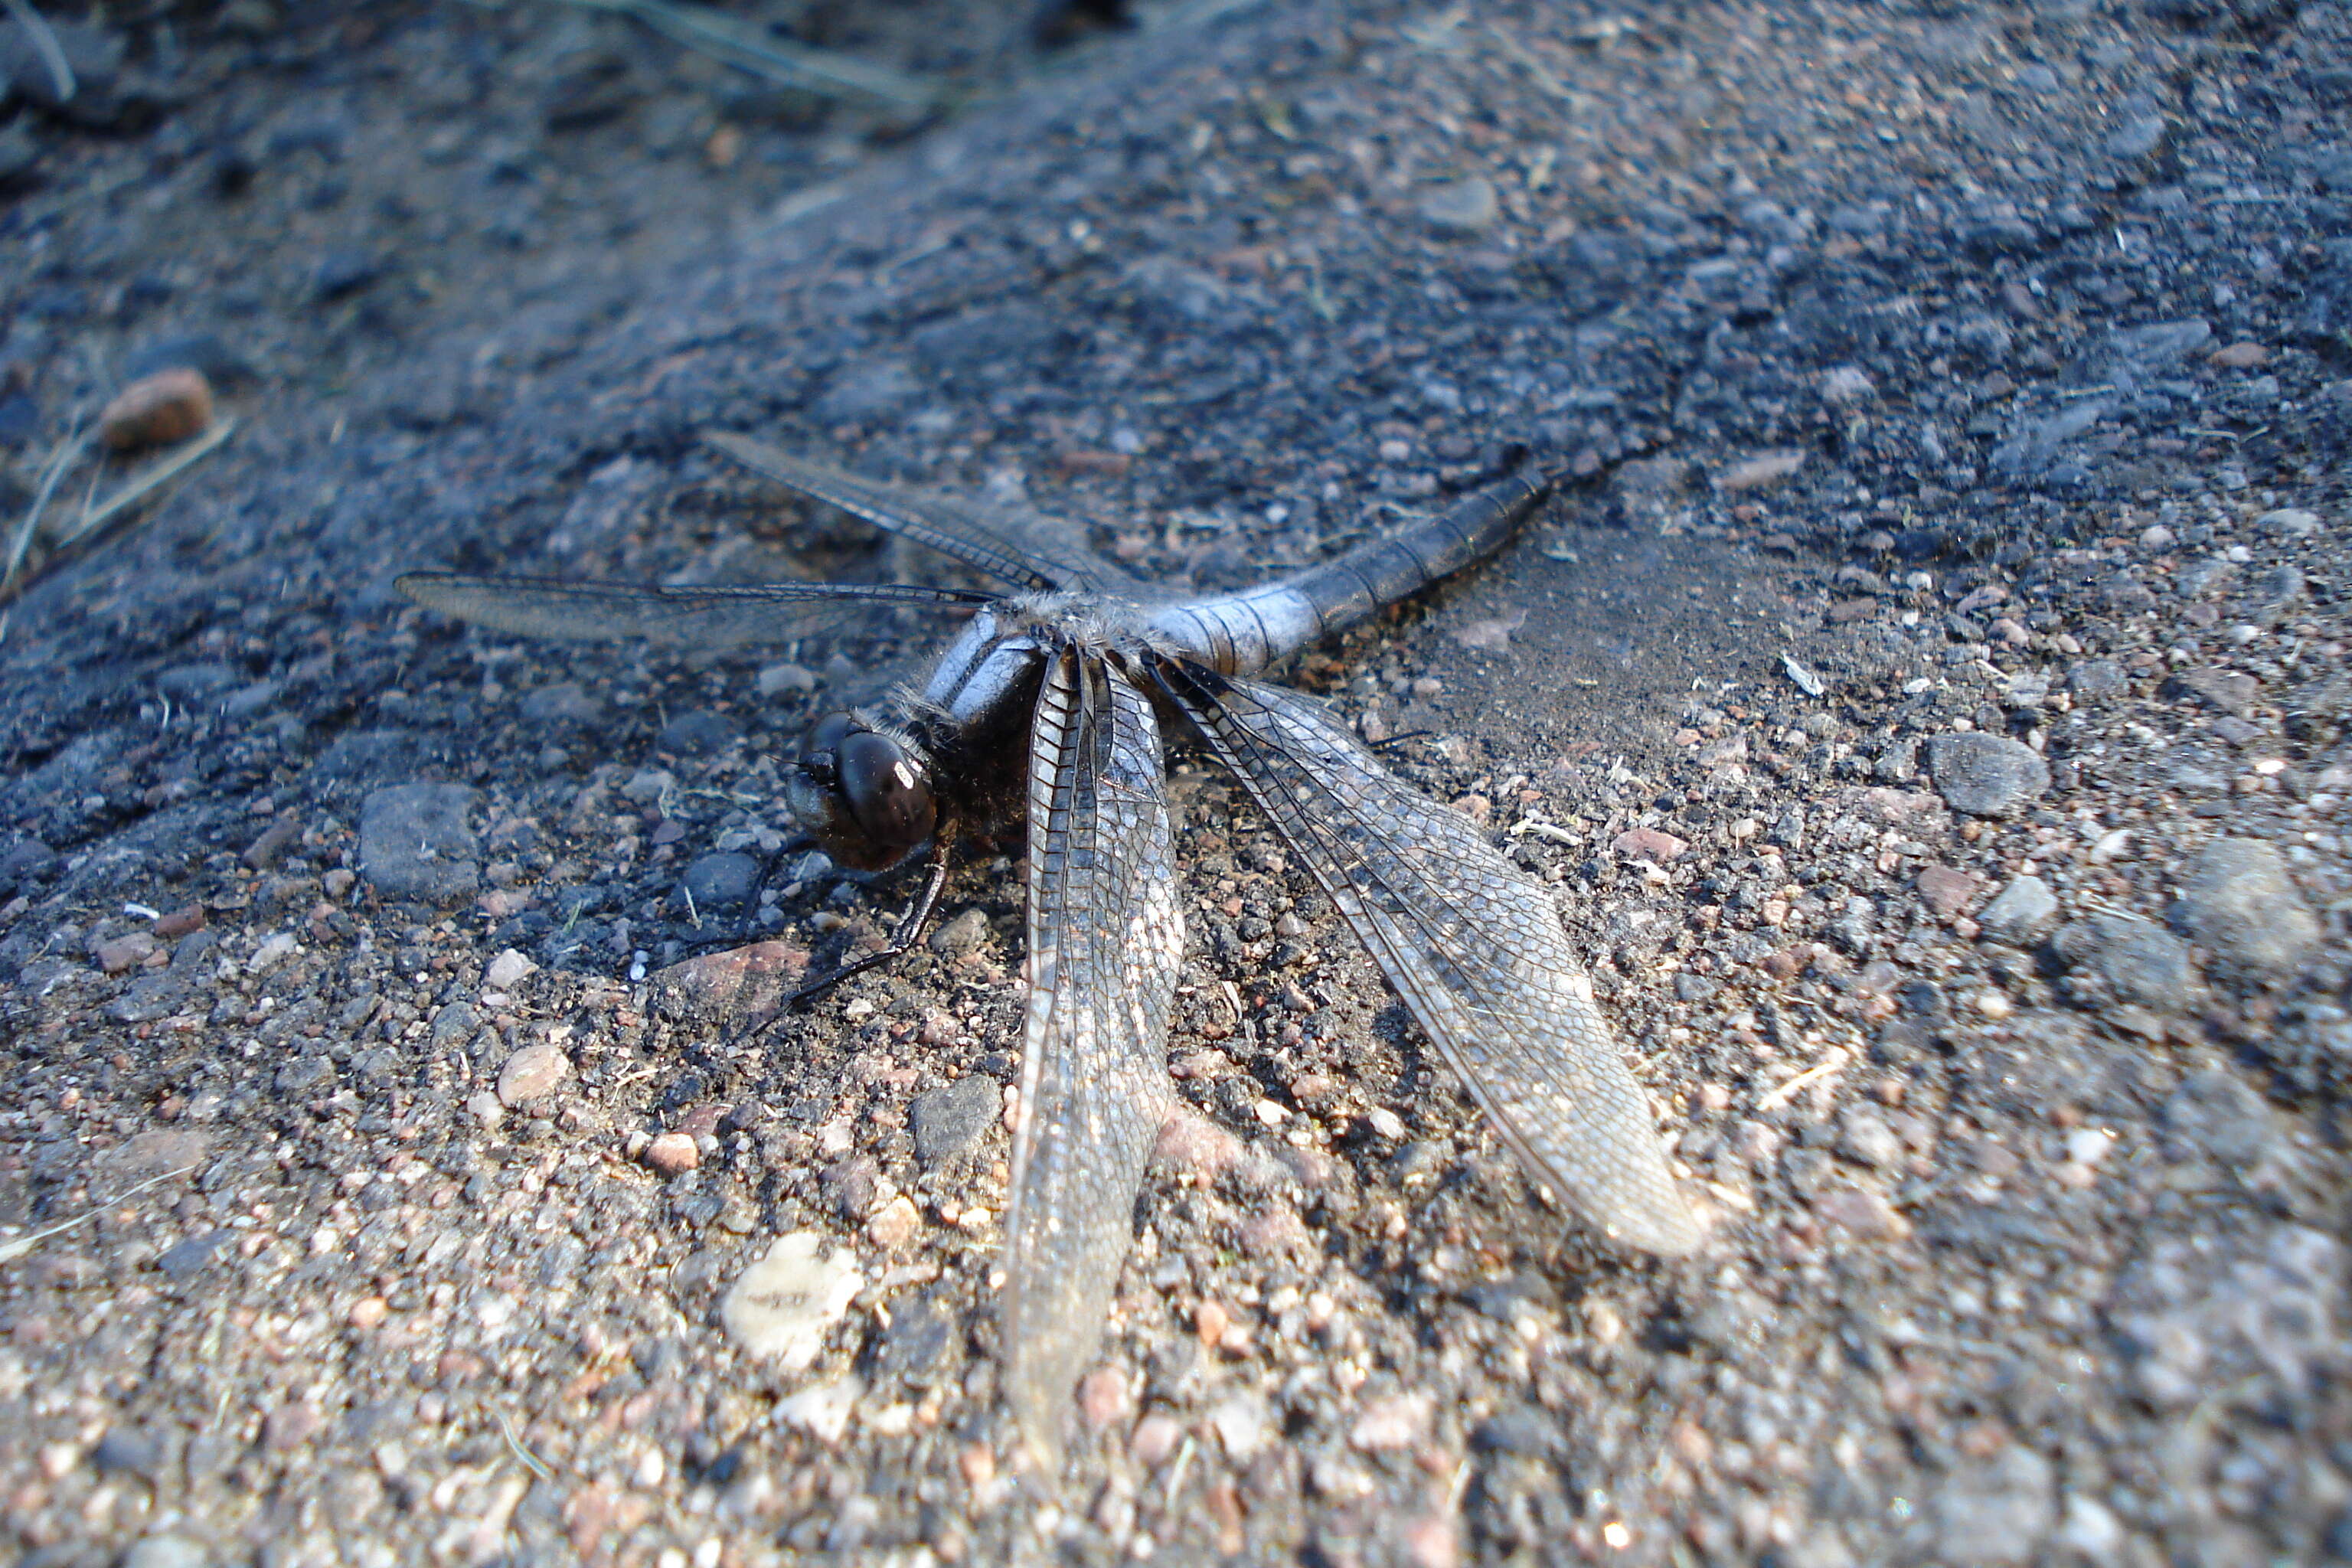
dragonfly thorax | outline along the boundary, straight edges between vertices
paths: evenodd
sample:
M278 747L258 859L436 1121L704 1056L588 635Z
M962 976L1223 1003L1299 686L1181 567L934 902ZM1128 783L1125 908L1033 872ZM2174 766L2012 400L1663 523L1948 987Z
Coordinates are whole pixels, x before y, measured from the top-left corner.
M863 872L879 870L900 863L933 836L938 825L938 808L929 761L911 740L887 731L854 713L837 712L820 719L808 731L800 757L786 776L787 805L793 816L835 863Z

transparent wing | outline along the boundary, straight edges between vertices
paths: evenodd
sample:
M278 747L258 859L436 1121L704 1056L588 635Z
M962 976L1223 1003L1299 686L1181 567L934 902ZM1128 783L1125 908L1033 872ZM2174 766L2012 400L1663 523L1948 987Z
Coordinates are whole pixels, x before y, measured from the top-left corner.
M483 626L520 636L582 640L635 638L705 647L790 641L854 615L877 615L892 606L966 611L991 601L987 595L924 587L816 584L665 586L574 582L543 577L415 573L395 579L394 587L419 605Z
M1164 1042L1182 947L1159 732L1150 702L1118 668L1099 658L1065 652L1047 668L1033 725L1029 782L1028 1004L1006 1243L1003 1315L1008 1400L1026 1436L1047 1456L1056 1456L1075 1380L1098 1343L1122 1260L1131 1247L1133 1205L1158 1130L1171 1105Z
M793 489L845 510L877 526L945 553L1017 588L1040 590L1083 585L1124 586L1129 579L1086 549L1072 525L1044 517L1021 515L961 498L849 474L732 432L705 432L705 441L738 462Z
M1611 1237L1657 1254L1680 1257L1695 1249L1704 1234L1666 1166L1645 1094L1629 1070L1571 953L1549 896L1513 867L1470 822L1391 775L1356 740L1299 695L1170 659L1155 665L1160 685L1199 727L1316 876L1439 1049L1530 1170Z

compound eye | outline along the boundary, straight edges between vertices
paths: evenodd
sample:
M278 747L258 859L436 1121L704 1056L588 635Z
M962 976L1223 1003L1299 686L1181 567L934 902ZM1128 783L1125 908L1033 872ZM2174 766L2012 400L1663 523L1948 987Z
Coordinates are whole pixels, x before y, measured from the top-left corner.
M844 742L854 733L861 732L855 718L849 713L837 711L824 716L805 734L803 748L803 759L813 759L821 755L837 756Z
M907 850L930 836L937 823L936 805L929 782L896 742L871 731L851 730L833 744L838 790L862 829L878 845Z

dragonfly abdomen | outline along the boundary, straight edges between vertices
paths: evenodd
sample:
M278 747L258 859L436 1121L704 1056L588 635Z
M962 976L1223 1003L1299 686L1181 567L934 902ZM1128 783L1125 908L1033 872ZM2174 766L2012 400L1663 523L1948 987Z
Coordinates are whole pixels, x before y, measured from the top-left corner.
M1249 674L1353 626L1388 605L1401 602L1500 548L1548 492L1547 481L1530 472L1474 492L1443 512L1359 546L1330 562L1258 589L1167 606L1150 616L1150 630L1223 674Z

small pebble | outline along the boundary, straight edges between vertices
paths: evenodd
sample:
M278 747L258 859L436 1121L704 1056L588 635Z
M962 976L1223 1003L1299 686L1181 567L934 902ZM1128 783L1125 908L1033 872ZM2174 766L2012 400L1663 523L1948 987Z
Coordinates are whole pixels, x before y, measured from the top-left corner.
M1724 471L1717 480L1717 489L1726 493L1738 493L1766 488L1797 472L1804 464L1805 455L1801 449L1785 449L1765 452L1735 464Z
M1114 1366L1102 1366L1089 1373L1078 1385L1078 1405L1082 1419L1089 1429L1100 1431L1123 1419L1130 1408L1129 1379L1125 1373Z
M1955 810L1985 818L2012 816L2047 791L2052 781L2049 767L2039 753L2012 739L1979 732L1933 736L1927 746L1929 770L1937 789Z
M1872 379L1856 366L1843 365L1825 371L1820 378L1819 390L1822 401L1833 406L1843 406L1864 401L1874 395L1875 388Z
M2213 840L2192 859L2182 879L2180 896L2171 913L2174 925L2212 952L2218 964L2258 984L2279 984L2297 974L2320 945L2320 925L2288 873L2284 859L2270 842L2241 837L2226 837Z
M1838 1189L1822 1194L1813 1205L1825 1221L1862 1241L1899 1241L1908 1237L1912 1229L1907 1220L1881 1194L1854 1189Z
M1655 828L1641 827L1622 834L1612 842L1612 847L1619 856L1628 858L1648 859L1663 863L1677 858L1686 852L1689 847L1686 840Z
M778 1402L774 1414L788 1426L799 1428L830 1447L839 1444L864 1394L863 1382L852 1373L834 1382L819 1384L793 1394Z
M1980 930L1988 939L2014 946L2022 946L2047 930L2057 913L2057 901L2047 883L2036 876L2021 876L2012 879L1976 917Z
M921 1233L922 1224L919 1213L913 1200L905 1194L901 1194L877 1210L866 1224L867 1236L877 1247L892 1251L905 1247Z
M916 1098L909 1108L917 1160L927 1167L968 1154L976 1150L997 1117L1003 1101L1003 1090L994 1078L977 1073L929 1090Z
M780 1237L760 1261L749 1267L727 1293L720 1316L729 1334L752 1357L777 1361L786 1371L803 1371L814 1362L833 1325L842 1318L865 1280L845 1250L825 1258L818 1255L825 1240L815 1231L802 1231Z
M1964 912L1976 897L1979 889L1976 878L1966 872L1945 865L1932 864L1919 870L1915 885L1930 911L1938 919L1948 920Z
M650 1140L639 1156L642 1162L659 1174L673 1176L696 1169L699 1163L699 1152L695 1140L681 1131L659 1134Z
M467 901L478 891L480 879L477 839L466 819L480 800L478 792L457 784L410 784L376 790L362 801L359 837L359 871L381 897L448 905Z
M1467 234L1489 228L1501 215L1498 195L1494 184L1480 175L1431 188L1423 194L1420 205L1421 216L1433 226L1450 233Z
M545 1042L527 1046L509 1056L500 1068L497 1089L499 1101L509 1108L541 1099L553 1091L571 1073L571 1061L562 1049Z
M101 971L110 975L121 973L142 963L160 950L160 945L153 935L144 932L134 932L100 943L95 954Z
M1408 1447L1419 1441L1429 1426L1433 1406L1428 1394L1405 1394L1371 1400L1364 1407L1349 1432L1349 1444L1360 1451L1391 1451Z
M213 421L214 406L211 388L202 374L192 368L177 367L158 372L125 386L107 405L99 417L100 440L112 451L128 452L180 442L203 432Z
M509 991L539 968L538 964L517 950L509 948L501 951L486 965L483 979L485 988L495 991Z
M1149 1468L1159 1465L1173 1454L1183 1438L1184 1429L1181 1424L1166 1415L1156 1413L1145 1416L1138 1425L1129 1445L1130 1455L1139 1466Z
M2254 519L2255 527L2272 537L2294 539L2307 538L2320 531L2321 520L2315 512L2302 508L2284 508L2263 512Z

